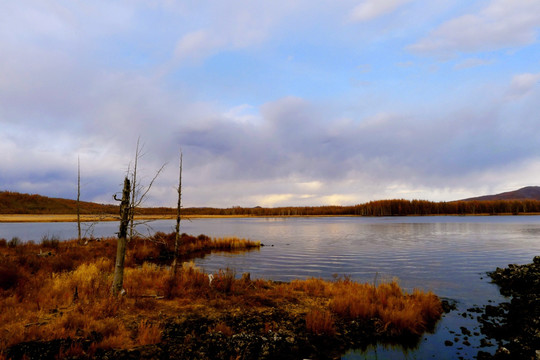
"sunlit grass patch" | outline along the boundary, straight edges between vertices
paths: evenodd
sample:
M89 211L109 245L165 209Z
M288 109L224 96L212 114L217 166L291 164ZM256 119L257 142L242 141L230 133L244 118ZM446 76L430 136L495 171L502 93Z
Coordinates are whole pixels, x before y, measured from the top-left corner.
M137 334L136 343L140 345L158 344L161 340L161 331L160 326L144 320L139 322L137 330Z
M333 315L330 311L326 310L321 310L316 308L310 310L306 315L306 326L307 330L315 334L320 335L324 334L327 335L333 335L335 332Z

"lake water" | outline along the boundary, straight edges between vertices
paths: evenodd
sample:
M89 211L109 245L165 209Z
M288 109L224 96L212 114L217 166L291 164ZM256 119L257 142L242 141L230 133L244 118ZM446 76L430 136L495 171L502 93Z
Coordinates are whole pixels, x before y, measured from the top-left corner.
M444 217L385 217L377 218L355 217L198 219L182 222L182 232L197 235L203 233L212 237L235 236L261 241L265 246L259 250L240 254L213 254L195 261L198 266L209 272L227 268L233 269L238 275L249 271L252 277L286 281L297 278L318 277L331 280L335 275L349 275L354 280L371 283L397 278L401 286L410 291L415 288L431 290L439 296L457 301L458 310L448 314L440 321L434 334L427 334L416 349L407 351L382 345L363 351L352 351L344 355L343 359L438 359L473 358L478 352L479 338L469 337L471 346L464 346L460 340L452 346L445 346L443 341L455 339L451 332L460 333L460 327L465 326L473 332L479 331L476 319L463 318L460 314L470 307L486 305L489 300L499 302L505 300L499 294L497 287L489 282L486 272L515 263L527 263L540 253L540 216ZM39 241L44 236L54 236L63 239L76 237L76 223L1 223L0 238L11 239L14 235L23 240ZM118 223L100 223L93 228L94 237L114 236ZM153 229L140 231L173 231L175 221L156 221L151 224ZM481 350L494 352L494 347Z

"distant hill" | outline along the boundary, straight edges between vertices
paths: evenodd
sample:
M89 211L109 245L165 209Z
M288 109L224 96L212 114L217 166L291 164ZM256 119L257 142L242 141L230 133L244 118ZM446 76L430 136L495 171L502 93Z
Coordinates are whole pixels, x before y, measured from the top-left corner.
M35 194L29 194L7 191L0 191L0 214L77 214L77 204L76 200L48 197ZM90 214L94 215L109 214L118 214L119 210L119 205L103 204L99 204L91 202L81 201L80 206L81 214ZM135 214L140 214L165 215L176 214L176 209L161 207L153 208L138 208Z
M52 198L35 194L28 194L6 191L0 192L0 214L76 214L77 210L77 202L73 200L58 198ZM113 205L106 205L80 201L81 214L100 214L107 213L109 214L118 212L118 207Z
M464 199L459 201L483 201L506 200L540 200L540 186L528 186L518 190L492 195L487 195L471 198Z

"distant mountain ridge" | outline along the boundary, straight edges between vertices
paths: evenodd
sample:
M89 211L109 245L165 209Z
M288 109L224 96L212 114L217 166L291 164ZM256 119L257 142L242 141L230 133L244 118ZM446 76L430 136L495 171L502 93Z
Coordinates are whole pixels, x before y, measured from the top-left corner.
M487 195L459 200L460 201L483 201L506 200L540 200L540 186L528 186L517 190L491 195Z

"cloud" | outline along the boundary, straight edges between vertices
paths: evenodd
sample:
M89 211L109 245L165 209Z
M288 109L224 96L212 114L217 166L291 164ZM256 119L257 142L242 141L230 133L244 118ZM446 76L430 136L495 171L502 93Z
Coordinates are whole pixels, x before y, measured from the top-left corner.
M364 0L353 9L350 14L350 20L355 22L370 21L374 19L388 14L394 11L405 4L412 0Z
M530 93L536 87L540 86L540 73L522 73L514 76L511 81L509 92L509 97L512 99L520 98Z
M254 106L247 104L243 104L234 107L228 110L223 114L226 118L239 123L247 124L251 123L254 124L260 121L260 118L258 114L258 110Z
M474 67L488 65L493 63L493 60L484 59L476 58L469 58L460 62L454 66L454 68L459 70L472 68Z
M187 58L196 59L204 58L218 51L220 47L224 46L225 42L219 39L219 36L212 34L207 30L199 30L183 35L182 37L175 46L174 54L175 58L182 60Z
M471 56L455 66L471 70L458 72L442 64L436 74L427 71L434 62L429 59L411 61L400 52L404 43L412 43L408 21L391 25L400 35L366 40L361 37L386 31L375 20L361 26L366 31L360 36L350 29L356 26L342 20L356 4L356 21L368 21L400 10L407 1L368 2L346 1L330 8L327 2L292 1L260 2L233 0L210 6L210 2L129 2L78 4L64 0L57 2L5 2L0 5L0 50L0 75L0 184L10 190L73 198L75 192L77 155L81 158L84 200L111 201L111 195L120 189L123 176L133 159L137 137L145 144L145 154L140 163L141 182L148 182L163 163L169 164L155 184L147 205L174 205L179 151L184 153L185 206L225 206L347 204L389 197L435 196L452 200L452 188L465 192L509 180L526 176L540 151L536 135L540 132L536 94L538 79L537 60L522 57L518 63L504 62L492 53L493 66L476 69L485 56ZM516 9L510 9L507 1L497 0L472 15L471 26L489 20L514 31L535 29L529 18L537 19L534 2L515 1ZM350 78L361 73L369 87L352 87ZM522 14L525 26L517 23L518 13ZM102 19L100 11L112 13ZM417 34L423 23L413 27ZM295 61L285 61L290 54Z
M271 3L255 2L243 0L238 0L202 5L208 7L203 11L205 19L205 26L198 26L195 30L187 31L180 36L175 45L174 52L175 60L184 61L188 59L192 61L200 61L221 51L243 49L263 42L272 37L274 31L285 20L286 16L298 9L296 2L279 1ZM190 23L190 16L199 17L202 9L198 6L191 6L183 12L186 19ZM194 26L199 22L193 21Z
M540 2L532 0L491 0L489 4L478 12L465 14L442 23L439 27L432 31L424 38L407 48L415 53L447 57L453 56L457 53L469 53L489 51L511 48L516 48L536 43L540 21Z

